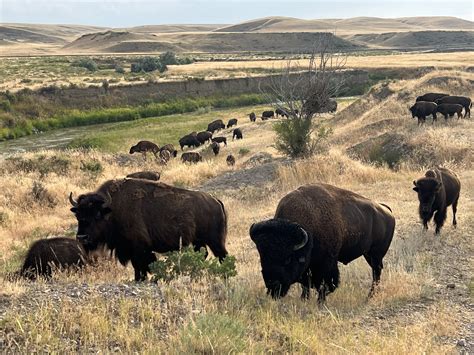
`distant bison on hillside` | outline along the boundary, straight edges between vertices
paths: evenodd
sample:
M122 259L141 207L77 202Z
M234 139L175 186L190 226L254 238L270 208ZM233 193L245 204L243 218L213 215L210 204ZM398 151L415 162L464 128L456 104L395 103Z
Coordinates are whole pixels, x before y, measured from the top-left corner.
M177 151L174 147L173 144L166 144L160 148L160 152L164 151L165 150L169 151L171 156L176 157L178 152Z
M143 154L146 159L146 153L148 152L152 152L156 158L159 151L159 146L154 143L149 141L143 140L145 141L140 141L135 145L131 147L129 152L130 154L137 153L139 152Z
M439 104L437 107L437 113L441 113L444 117L446 121L450 115L452 117L456 113L458 118L462 118L462 114L463 106L458 104L449 104L445 103L443 104Z
M436 119L437 105L436 103L423 101L419 101L409 108L413 118L417 117L418 121L418 125L422 124L426 121L426 116L432 115L433 117L433 124Z
M224 143L225 146L227 146L227 141L226 137L215 137L211 139L213 143L214 142L219 143Z
M435 102L438 99L447 96L449 96L449 94L439 93L426 93L426 94L419 96L416 98L416 102L423 101L431 102Z
M181 158L182 162L197 163L202 161L202 157L200 153L196 152L186 152L181 155Z
M186 135L179 140L179 144L182 151L184 146L193 147L199 147L201 144L195 135Z
M79 242L73 239L58 237L59 238L44 239L38 240L32 244L28 251L24 262L19 274L23 277L31 280L35 280L39 276L50 278L54 269L64 269L72 267L80 268L87 264L88 260L87 252Z
M226 126L225 126L224 122L220 119L218 119L208 124L207 131L211 132L212 133L221 129L225 129Z
M268 110L270 111L263 111L261 118L262 120L266 120L270 118L274 118L275 114L276 113L272 110Z
M229 128L233 126L236 126L238 122L239 121L235 118L231 119L228 121L227 128Z
M470 98L469 97L459 96L448 96L437 99L436 101L435 101L437 105L444 104L458 104L463 106L465 110L465 113L464 115L465 119L468 115L470 118L470 108L472 108L472 102Z
M210 142L212 137L212 133L208 131L202 131L197 134L196 137L201 144L203 144L207 142Z
M242 130L241 132L240 128L236 128L235 130L234 128L233 135L233 139L232 137L233 141L235 137L237 139L242 139L243 137Z
M256 118L256 114L253 112L249 114L249 118L251 122L255 122L257 117Z

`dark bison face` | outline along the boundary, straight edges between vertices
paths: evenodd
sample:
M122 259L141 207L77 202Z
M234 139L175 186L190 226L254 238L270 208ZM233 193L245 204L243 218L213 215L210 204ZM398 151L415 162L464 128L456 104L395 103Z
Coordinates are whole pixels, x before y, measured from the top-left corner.
M410 111L412 115L412 118L415 118L416 111L415 109L415 105L414 105L408 109L410 110Z
M98 194L88 194L79 196L78 201L73 200L71 192L70 197L70 201L73 206L71 210L75 215L78 221L78 226L76 238L84 247L87 250L94 250L100 245L105 243L105 233L107 228L109 215L112 210L108 206L108 201L102 196Z
M260 257L263 277L268 293L274 298L284 297L292 284L298 281L309 266L312 247L312 240L301 226L295 223L280 219L273 219L252 225L250 229L250 235L257 247Z
M132 146L130 149L129 154L132 154L136 152L137 150L136 151L137 147L136 146Z
M425 218L429 218L431 214L433 204L435 200L437 194L440 190L442 186L442 183L436 179L430 178L423 178L413 182L415 186L413 189L418 194L418 198L420 203L419 208L420 215Z

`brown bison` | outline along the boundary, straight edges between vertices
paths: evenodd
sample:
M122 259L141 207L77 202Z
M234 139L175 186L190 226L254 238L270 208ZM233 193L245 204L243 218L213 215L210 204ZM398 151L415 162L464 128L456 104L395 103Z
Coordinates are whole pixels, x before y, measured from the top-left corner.
M408 109L411 111L412 115L413 118L417 117L418 119L418 125L422 124L426 121L426 116L432 115L433 117L433 124L437 118L436 116L437 108L437 104L432 102L420 101L418 102L417 102L411 107Z
M230 166L234 166L235 164L235 157L233 155L229 154L226 159L227 165Z
M447 96L449 96L449 94L437 93L429 93L419 96L416 98L416 102L423 101L431 102L435 102L438 99Z
M179 140L179 144L182 151L184 146L193 147L199 147L201 144L195 135L186 135Z
M131 261L135 271L135 281L146 280L149 264L157 260L153 252L162 253L179 249L181 245L186 246L192 244L196 250L208 246L214 254L222 260L227 254L225 244L227 229L227 216L222 202L206 193L181 189L158 182L138 179L108 180L94 192L80 195L76 202L70 194L71 209L78 221L77 238L86 250L93 250L105 245L108 249L115 251L116 258L124 265Z
M211 132L212 133L221 129L225 129L226 126L225 126L224 122L220 119L218 119L208 124L207 131Z
M249 118L251 122L255 122L257 117L256 118L256 114L253 112L252 111L249 115Z
M174 147L173 144L166 144L160 148L160 152L164 151L165 150L169 151L171 156L174 157L176 157L178 152L177 151Z
M437 107L437 113L441 113L444 117L446 121L450 115L451 117L455 114L457 114L458 119L462 118L462 114L463 106L458 104L450 104L444 103L446 104L439 104Z
M210 142L212 137L212 133L208 131L201 131L203 132L199 132L196 137L198 141L202 144L207 143L205 142Z
M149 171L140 171L142 172L137 172L126 175L126 179L127 178L144 179L154 181L159 181L160 179L160 174L159 172Z
M379 281L383 265L383 259L392 241L395 225L395 219L387 206L376 203L358 194L326 184L315 184L302 186L283 197L278 205L274 218L250 226L250 236L256 245L260 255L263 278L269 294L275 298L286 296L291 285L298 282L302 284L302 298L308 298L312 287L319 292L319 301L324 302L327 293L334 291L339 285L338 261L347 264L363 255L372 270L373 281L370 295Z
M181 155L181 159L183 163L186 162L193 163L197 163L202 161L202 157L200 153L196 152L186 152Z
M436 101L435 101L437 105L444 104L459 104L463 106L465 110L464 119L468 116L470 117L470 108L472 108L472 102L470 98L469 97L459 96L448 96L437 99Z
M262 120L266 120L270 118L274 118L275 114L273 110L269 110L267 111L263 111L261 118Z
M219 143L224 143L225 146L227 146L227 141L226 137L215 137L211 139L213 143L214 142Z
M213 142L211 145L211 148L214 154L215 155L217 156L219 154L220 148L219 144L217 142Z
M233 126L236 126L238 122L239 121L235 118L231 119L228 121L227 128L229 128Z
M171 159L171 153L167 150L160 150L159 154L160 162L162 165L166 165Z
M240 128L237 128L233 130L233 136L232 140L234 140L234 138L238 139L242 139L243 137L242 130L241 132Z
M159 147L155 143L148 141L139 141L137 144L131 147L129 153L132 154L138 152L142 153L143 154L145 159L146 159L146 153L148 152L152 152L156 158L159 151Z
M33 280L40 276L50 278L54 269L64 269L72 267L80 268L87 264L88 260L87 252L79 242L73 239L58 237L59 238L43 239L39 240L33 243L29 249L22 267L19 273L22 277Z
M456 214L461 185L459 180L455 173L445 168L440 168L426 171L425 176L413 182L415 186L413 189L418 195L419 203L419 214L425 230L428 230L428 223L434 215L434 221L436 225L435 234L439 233L445 221L447 214L447 207L452 205L453 215L453 226L457 225Z

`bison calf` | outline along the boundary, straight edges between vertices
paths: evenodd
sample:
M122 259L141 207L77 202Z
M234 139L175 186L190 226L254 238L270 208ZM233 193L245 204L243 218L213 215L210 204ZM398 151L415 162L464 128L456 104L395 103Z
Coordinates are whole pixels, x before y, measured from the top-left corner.
M231 154L227 156L226 161L228 166L234 166L235 164L235 157Z
M42 239L33 243L28 251L24 262L19 274L23 277L34 280L39 276L50 278L54 269L65 269L71 267L82 267L87 264L88 259L87 254L82 245L74 239L58 237L60 238Z
M251 122L255 122L257 117L256 118L256 114L253 112L249 114L249 118Z
M437 105L444 104L458 104L464 107L465 111L464 117L465 119L468 115L470 118L470 110L472 107L472 102L470 98L469 97L459 96L447 96L439 98L435 101Z
M186 162L193 163L197 163L202 161L202 157L200 153L196 152L186 152L181 155L181 159L183 163Z
M260 255L263 277L268 293L275 298L286 296L291 285L298 282L302 284L303 289L301 297L308 298L312 287L319 292L319 301L323 302L327 293L334 291L339 285L338 261L347 264L363 255L372 270L373 281L370 295L379 281L383 265L382 261L392 241L395 225L395 218L386 206L376 203L358 194L326 184L304 185L283 197L276 210L274 218L251 226L250 235Z
M234 128L233 135L233 139L232 137L233 141L235 137L237 139L242 139L243 137L242 130L241 132L240 128L236 128L235 130Z
M448 116L452 116L456 113L458 118L462 118L462 114L463 106L458 104L452 104L444 103L446 104L441 104L437 106L437 112L442 114L447 121L448 117Z
M445 221L447 213L447 207L452 205L453 215L453 225L456 226L456 214L461 185L459 180L455 173L445 168L439 168L426 171L425 176L413 182L414 185L413 190L418 193L419 205L419 214L425 230L428 230L428 223L434 215L434 221L436 225L435 234L439 233Z
M159 152L159 148L155 143L148 141L139 141L137 144L131 147L129 153L132 154L138 152L142 153L143 154L145 159L146 159L146 153L148 152L152 152L157 158L157 153Z

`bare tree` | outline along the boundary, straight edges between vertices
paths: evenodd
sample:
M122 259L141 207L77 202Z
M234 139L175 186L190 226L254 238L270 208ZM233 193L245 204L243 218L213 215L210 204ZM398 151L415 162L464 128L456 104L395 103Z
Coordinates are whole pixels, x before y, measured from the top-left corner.
M297 61L289 59L281 70L281 74L272 77L269 85L261 90L273 104L276 110L284 113L287 118L275 124L275 130L277 135L276 148L284 153L293 157L299 157L311 155L316 147L320 136L325 134L324 130L314 137L313 133L314 127L313 120L316 115L331 111L335 111L337 104L333 98L337 96L344 83L341 73L347 61L347 55L336 54L333 34L326 33L321 35L318 41L313 47L307 66L303 69Z

